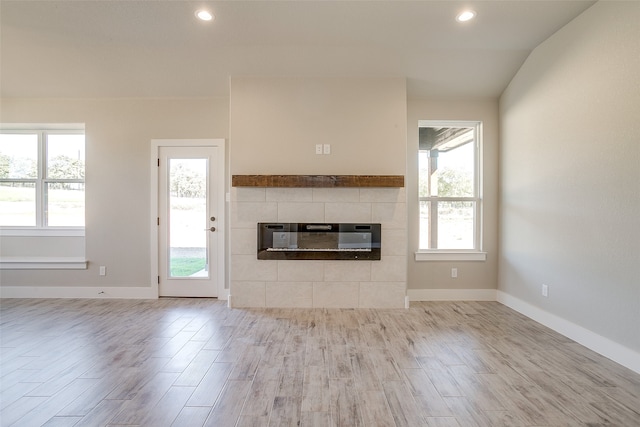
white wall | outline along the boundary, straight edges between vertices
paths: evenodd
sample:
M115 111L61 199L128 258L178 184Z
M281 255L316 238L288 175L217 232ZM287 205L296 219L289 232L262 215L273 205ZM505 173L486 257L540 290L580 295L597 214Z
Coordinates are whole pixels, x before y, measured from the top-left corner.
M85 287L98 286L131 287L150 286L149 222L150 202L149 162L151 138L228 138L228 99L219 99L1 99L0 122L9 123L85 123L86 139L86 256L89 262L87 270L0 270L0 280L3 286L46 286ZM99 265L107 266L107 275L102 277L97 274Z
M499 289L510 296L637 352L640 346L640 185L640 2L598 2L534 50L501 98L501 215ZM549 285L549 298L541 296L542 283Z
M407 129L408 141L407 155L408 161L407 175L409 255L408 266L408 288L414 290L493 290L497 289L498 228L498 99L491 100L461 100L457 101L431 100L409 100ZM483 251L487 252L487 261L446 261L415 261L414 254L418 249L419 241L418 170L418 124L419 120L444 120L483 121L483 184L482 188L483 202ZM451 295L462 297L468 295L472 298L478 294L459 291L451 293L444 292L443 295ZM429 292L413 292L416 296L423 295L429 299L436 295ZM458 278L451 278L452 267L458 268ZM494 290L486 295L496 295Z

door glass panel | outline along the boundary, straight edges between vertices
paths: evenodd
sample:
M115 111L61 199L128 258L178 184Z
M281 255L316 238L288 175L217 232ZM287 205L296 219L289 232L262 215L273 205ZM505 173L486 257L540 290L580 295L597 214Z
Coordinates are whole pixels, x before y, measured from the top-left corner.
M169 264L168 278L209 278L209 271L207 263L208 255L208 245L207 192L207 181L208 159L169 159Z

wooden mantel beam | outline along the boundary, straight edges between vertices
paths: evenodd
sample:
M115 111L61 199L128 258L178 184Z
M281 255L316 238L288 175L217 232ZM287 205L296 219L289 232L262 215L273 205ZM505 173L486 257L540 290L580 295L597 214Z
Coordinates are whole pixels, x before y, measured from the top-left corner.
M232 187L287 187L292 188L301 187L324 188L351 187L404 187L404 175L232 175Z

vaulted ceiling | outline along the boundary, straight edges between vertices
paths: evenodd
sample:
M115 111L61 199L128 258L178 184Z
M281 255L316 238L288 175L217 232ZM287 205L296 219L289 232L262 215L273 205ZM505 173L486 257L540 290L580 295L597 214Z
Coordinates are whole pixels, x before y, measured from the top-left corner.
M561 1L538 0L486 1L223 1L219 2L135 0L42 1L0 0L0 89L3 97L205 97L229 95L228 77L236 75L391 76L406 77L409 98L475 98L498 97L534 48L595 2L579 0ZM466 23L457 23L454 16L466 6L477 11L477 19ZM212 22L200 22L195 17L195 11L205 6L216 15Z

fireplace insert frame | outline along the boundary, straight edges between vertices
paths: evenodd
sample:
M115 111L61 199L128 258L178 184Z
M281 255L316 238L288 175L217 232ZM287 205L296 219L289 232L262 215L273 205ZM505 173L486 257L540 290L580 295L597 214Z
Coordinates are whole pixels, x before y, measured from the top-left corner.
M381 224L371 223L257 223L257 259L262 260L339 260L368 261L381 259Z

